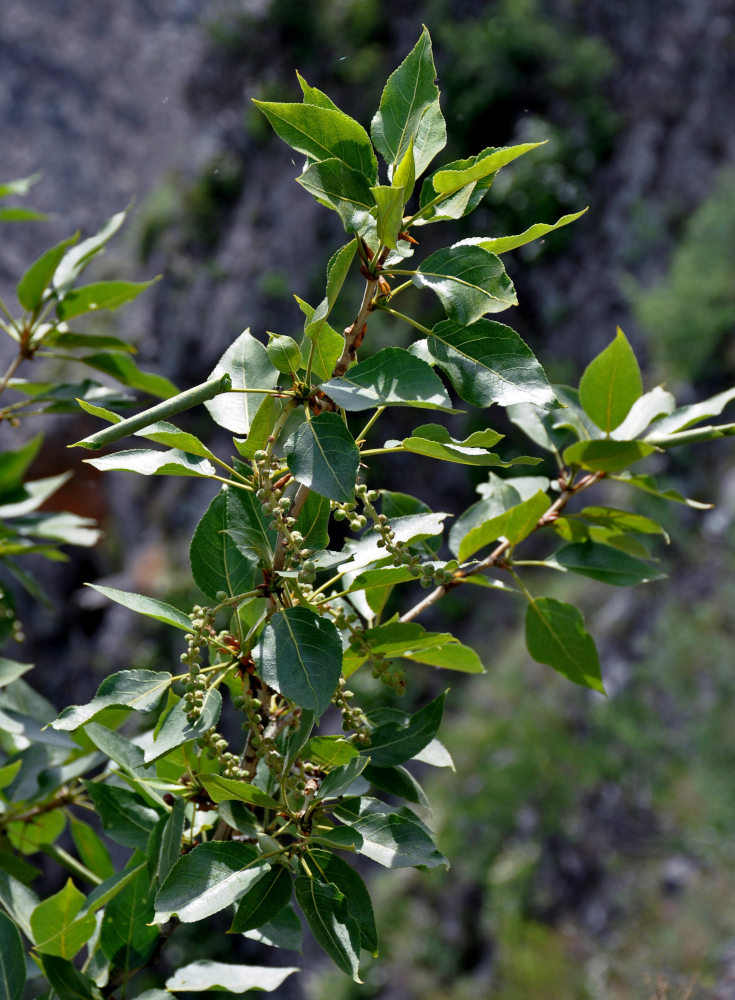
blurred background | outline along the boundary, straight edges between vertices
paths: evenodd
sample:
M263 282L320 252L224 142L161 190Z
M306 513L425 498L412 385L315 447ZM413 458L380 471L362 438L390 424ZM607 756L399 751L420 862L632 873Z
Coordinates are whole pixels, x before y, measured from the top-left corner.
M202 381L241 329L297 334L303 323L292 293L314 303L322 296L325 263L341 241L337 222L292 181L301 166L252 108L249 99L298 100L295 68L366 125L376 109L383 83L427 24L431 32L449 138L445 161L498 145L548 138L548 145L501 172L484 205L452 232L427 233L422 252L467 235L514 233L590 205L580 222L505 258L521 304L503 317L528 341L554 380L576 382L586 364L622 326L641 359L647 389L664 382L685 403L733 385L735 362L735 4L730 0L300 0L3 0L0 40L1 182L42 170L29 203L53 216L48 223L4 228L0 252L0 294L9 296L21 272L43 249L79 228L88 234L135 196L133 219L96 267L94 277L164 278L114 321L138 347L140 366L166 375L182 388ZM528 658L518 632L520 610L504 596L478 610L460 588L423 623L448 628L478 648L489 672L483 677L452 680L443 736L458 769L420 775L433 805L439 845L452 862L452 872L366 872L375 895L382 950L360 988L327 969L313 947L298 961L307 971L272 995L279 1000L437 1000L685 1000L735 999L735 551L732 541L735 494L732 445L722 442L667 459L665 481L694 498L718 504L708 513L647 503L641 509L669 526L674 541L658 555L671 580L627 593L539 579L538 586L581 602L600 648L609 699L578 690ZM88 699L104 675L127 666L167 666L179 653L173 638L81 592L85 579L148 592L185 607L198 598L189 580L186 538L213 493L210 484L95 473L72 452L77 475L59 496L59 506L98 518L107 534L99 548L43 569L46 586L66 604L63 618L29 607L26 658L36 661L35 685L59 704ZM476 479L437 481L435 468L379 468L380 483L418 495L435 509L457 510L475 500ZM42 476L68 467L66 443L93 429L82 416L58 417ZM417 666L404 703L415 707L446 686L447 678ZM512 436L501 411L459 417L458 429L492 424ZM234 944L219 935L200 954L226 960ZM372 349L408 334L374 323ZM386 697L368 677L359 681L362 700ZM191 429L224 448L222 439L194 419ZM431 324L435 302L417 298ZM266 964L295 956L257 953Z

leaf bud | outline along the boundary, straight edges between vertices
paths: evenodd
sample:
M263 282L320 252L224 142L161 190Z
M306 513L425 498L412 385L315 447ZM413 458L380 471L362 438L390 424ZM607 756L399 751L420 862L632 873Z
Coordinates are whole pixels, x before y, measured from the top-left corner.
M289 336L269 334L270 338L269 343L265 346L270 361L277 370L283 373L289 373L296 372L301 366L301 352L299 346L295 340Z

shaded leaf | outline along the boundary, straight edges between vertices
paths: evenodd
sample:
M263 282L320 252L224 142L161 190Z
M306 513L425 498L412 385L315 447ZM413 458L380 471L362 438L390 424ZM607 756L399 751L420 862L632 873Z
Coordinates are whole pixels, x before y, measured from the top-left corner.
M372 765L380 767L388 767L401 763L412 758L431 742L438 730L442 717L446 692L413 715L405 726L398 726L393 722L377 727L372 731L370 745L361 752L369 757Z
M155 919L159 924L167 922L175 913L182 922L196 922L206 918L230 905L238 899L269 870L270 866L260 861L260 856L253 846L242 843L212 841L198 846L177 861L162 885L155 899Z
M359 956L361 944L360 928L357 922L349 913L343 892L334 884L299 875L293 884L297 901L317 942L341 970L351 976L354 981L360 983L359 973Z
M412 279L415 285L432 289L440 299L450 320L465 326L473 323L487 313L495 313L517 304L515 289L500 259L495 255L476 247L464 246L438 250L422 263Z
M359 461L359 451L352 436L343 419L336 413L324 412L304 423L294 435L287 440L285 448L288 467L295 480L327 498L347 502L353 497Z
M450 320L439 323L432 330L428 340L428 348L432 357L448 375L459 395L474 405L484 407L497 403L502 406L520 402L531 402L546 410L555 404L555 398L544 371L530 349L510 327L483 318L468 326L463 326Z
M106 832L111 839L124 846L144 851L150 834L157 822L159 817L157 812L144 804L138 795L121 788L94 781L84 781L84 785Z
M430 365L400 348L390 347L381 350L368 359L357 364L343 377L334 378L322 384L321 389L341 407L349 411L359 411L384 405L405 405L456 412L451 408L451 402L441 381L432 369Z
M664 578L664 574L636 558L619 549L592 541L585 541L564 546L554 554L553 560L567 570L614 586L629 586Z
M226 778L217 774L200 774L197 780L204 786L212 800L217 803L230 800L235 800L259 807L280 809L281 805L255 785L239 780Z
M529 603L526 616L526 642L529 653L537 661L551 666L573 682L604 694L600 665L594 639L585 631L583 615L575 607L552 598L539 598Z
M258 928L274 919L289 902L292 894L292 877L287 867L280 865L275 865L252 886L240 900L232 925L227 933L241 933Z
M50 955L40 955L40 961L45 975L60 1000L103 1000L103 996L93 980L77 971L71 962L59 957Z
M21 936L15 924L5 913L0 912L0 992L6 1000L21 1000L25 988L26 974L25 956Z
M214 601L218 592L225 592L229 597L248 592L253 588L257 572L255 558L244 555L229 530L237 524L237 530L242 531L243 520L229 515L242 513L242 509L228 503L230 487L224 489L213 499L194 532L190 547L190 560L193 578L200 590Z
M371 220L370 211L374 209L376 200L364 174L352 168L339 159L332 158L312 163L296 180L322 204L338 213L347 232L362 232Z
M264 629L254 654L261 678L271 687L304 708L313 709L319 717L328 707L340 677L342 664L342 647L338 631L331 622L302 607L292 607L276 613Z
M17 286L17 295L20 303L26 311L33 313L37 311L41 305L44 295L67 248L73 244L78 238L78 233L45 251L25 272Z
M200 713L194 722L190 722L187 717L186 701L182 700L177 702L165 718L151 746L144 754L145 763L151 763L182 744L201 737L208 729L216 724L221 713L222 697L218 689L209 687L205 693Z
M252 389L271 390L276 384L279 373L271 363L264 346L251 335L247 328L224 353L207 380L227 374L231 377L233 390ZM204 404L215 423L236 434L247 435L256 412L265 398L258 392L233 392L224 395L220 395Z
M640 441L619 441L607 439L605 440L579 441L565 449L563 456L566 465L578 465L591 471L616 472L622 471L632 464L650 455L657 450L653 445Z
M158 942L159 932L156 926L149 926L153 919L153 902L150 876L147 866L141 865L135 876L125 886L105 907L100 934L100 948L113 967L128 970L140 968L148 962Z
M92 701L82 706L68 706L52 724L53 729L71 731L90 721L98 714L107 708L130 708L143 713L149 712L156 708L162 696L172 683L172 676L169 672L134 669L119 672L108 677L101 683Z

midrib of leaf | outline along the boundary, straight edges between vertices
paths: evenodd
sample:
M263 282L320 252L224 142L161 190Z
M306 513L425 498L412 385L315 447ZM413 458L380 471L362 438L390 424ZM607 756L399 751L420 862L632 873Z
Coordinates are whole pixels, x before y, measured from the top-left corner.
M317 694L312 685L307 667L302 658L299 646L296 640L295 634L292 628L285 612L282 612L282 619L285 623L289 633L296 655L301 666L308 686L313 696L315 708L319 704L319 700Z
M420 64L421 60L419 58L419 70L415 77L413 91L411 98L408 102L408 111L406 115L404 124L401 128L397 120L392 106L390 107L391 115L395 125L399 128L400 136L396 149L392 152L393 158L392 166L395 168L404 139L408 131L407 126L411 116L418 87L418 83L420 74ZM423 57L423 49L421 54Z
M480 364L489 371L493 373L498 379L512 387L515 385L510 379L503 375L495 369L484 363L476 360L459 348L453 345L432 331L431 335L471 363L476 364Z
M132 698L126 703L127 707L133 708L137 703L148 698L160 688L161 691L166 690L170 685L171 682L169 678L168 682L163 680L154 687L152 688L148 688L146 692Z
M478 266L476 263L468 265L466 269L454 274L435 272L420 270L416 273L437 279L453 281L468 288L479 291L484 295L497 301L502 302L505 300L482 286L474 283L463 278L462 275Z
M570 656L564 643L560 637L553 628L551 622L550 617L541 613L535 600L531 600L534 611L539 618L557 646L561 651L566 662L572 665L575 674L584 677L584 674Z
M620 359L617 355L614 360L612 373L609 381L606 405L606 434L609 436L611 429L612 411L613 402L615 394L616 377Z
M337 475L325 452L317 435L310 424L309 426L315 442L322 456L325 463L333 476L334 480L342 491L348 492L348 488L345 486Z

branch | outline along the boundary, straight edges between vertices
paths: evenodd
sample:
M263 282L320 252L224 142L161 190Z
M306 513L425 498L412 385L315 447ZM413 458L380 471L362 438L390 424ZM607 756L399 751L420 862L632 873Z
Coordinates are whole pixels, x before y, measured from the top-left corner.
M507 552L511 547L511 543L506 540L500 543L489 556L474 566L466 570L458 570L451 582L438 587L401 617L400 622L408 622L412 621L447 594L451 590L462 583L469 577L501 565ZM605 473L597 472L584 477L576 486L570 485L563 489L558 498L542 516L527 537L555 520L573 496L591 486L603 477Z
M377 275L367 278L362 302L355 320L351 325L344 330L345 343L343 351L332 373L332 377L339 377L345 374L351 363L356 360L356 354L364 335L368 316L372 308L372 302L379 279Z

